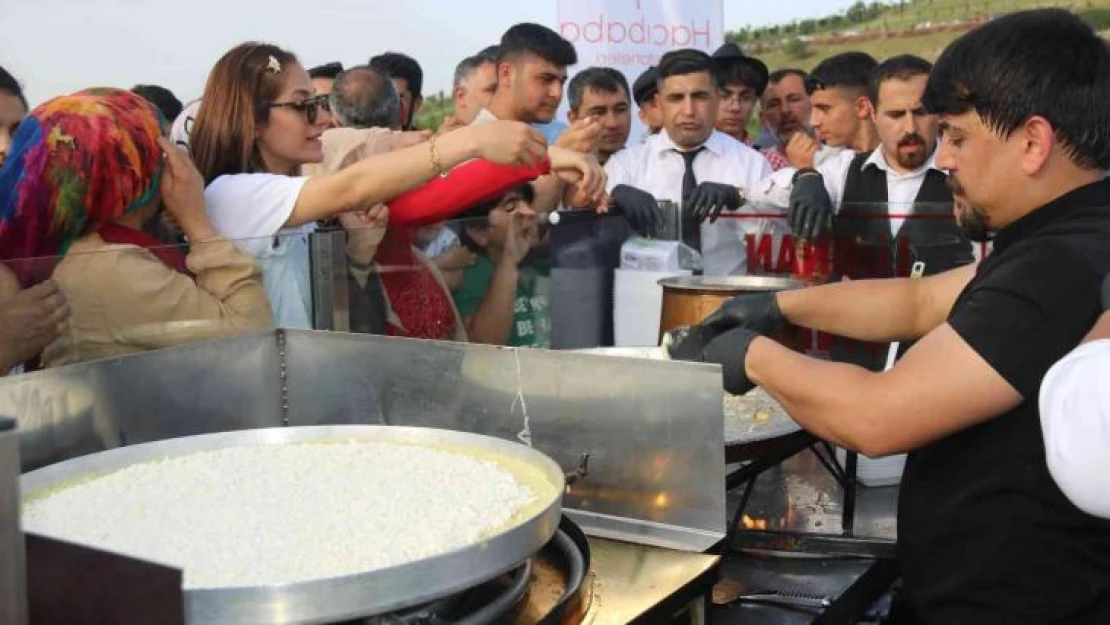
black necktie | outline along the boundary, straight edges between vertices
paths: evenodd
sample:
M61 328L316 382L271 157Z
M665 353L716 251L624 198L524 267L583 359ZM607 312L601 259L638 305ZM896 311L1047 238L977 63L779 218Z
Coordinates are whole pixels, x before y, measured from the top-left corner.
M694 170L694 162L697 156L704 150L706 146L701 146L693 150L682 152L678 152L684 160L685 168L683 177L681 194L683 206L682 215L682 223L683 241L698 251L701 251L700 238L700 226L688 217L688 212L685 208L685 203L697 187L697 181Z

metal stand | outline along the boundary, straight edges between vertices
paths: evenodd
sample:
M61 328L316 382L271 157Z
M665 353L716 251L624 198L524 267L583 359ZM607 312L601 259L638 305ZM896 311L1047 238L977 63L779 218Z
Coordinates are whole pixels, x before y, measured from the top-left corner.
M858 483L856 478L858 454L849 450L846 454L845 465L841 466L834 449L828 442L818 439L803 431L780 438L742 446L726 451L726 463L747 461L747 464L726 476L726 490L731 491L743 485L746 489L728 527L728 535L730 544L741 528L742 520L756 480L762 473L804 450L809 449L825 469L842 488L842 517L841 521L842 535L849 538L854 536L856 497Z
M829 597L827 607L816 607L814 623L854 623L872 608L899 576L893 530L893 504L883 496L893 496L893 489L874 489L863 502L863 513L856 514L861 503L856 476L858 455L848 451L843 463L839 462L834 446L804 433L762 442L762 448L726 451L726 458L746 460L746 464L725 477L727 488L739 498L728 528L728 550L743 562L745 552L784 552L813 554L844 562L858 562L855 576L830 586L829 580L818 582L819 574L810 575L813 586L803 583L797 575L772 575L761 582L787 592L808 593ZM877 531L873 505L876 495L886 502L883 528L890 532ZM743 520L748 514L763 524L759 529L746 529ZM739 567L732 577L737 580L750 579L749 574ZM742 623L747 612L741 610L728 613ZM800 454L807 449L813 454Z
M313 309L313 323L316 330L350 331L350 301L348 287L348 262L346 256L346 232L341 229L314 232L309 237L309 246Z

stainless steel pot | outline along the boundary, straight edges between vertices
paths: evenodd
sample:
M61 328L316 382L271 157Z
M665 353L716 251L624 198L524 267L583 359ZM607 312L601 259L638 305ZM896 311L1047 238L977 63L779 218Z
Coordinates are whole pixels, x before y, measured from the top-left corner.
M659 336L660 342L665 333L678 327L698 323L714 312L729 298L747 293L790 290L806 286L804 282L788 278L775 276L683 276L662 279L658 282L663 289L663 301ZM794 349L804 352L804 343L799 329L794 326L789 326L773 338Z

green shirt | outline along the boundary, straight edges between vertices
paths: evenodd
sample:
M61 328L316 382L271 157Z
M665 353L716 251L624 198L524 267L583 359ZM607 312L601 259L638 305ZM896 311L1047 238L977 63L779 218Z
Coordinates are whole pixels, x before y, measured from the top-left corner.
M551 329L549 289L549 270L545 263L525 261L520 267L510 336L507 345L515 347L528 347L549 348ZM453 296L461 317L473 317L484 300L492 282L496 265L486 256L479 256L475 264L464 271L462 284Z

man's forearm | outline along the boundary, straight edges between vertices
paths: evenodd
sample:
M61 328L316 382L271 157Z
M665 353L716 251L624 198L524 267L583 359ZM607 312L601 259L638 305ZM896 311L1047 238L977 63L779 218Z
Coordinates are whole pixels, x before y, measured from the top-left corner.
M917 294L910 279L848 281L820 286L781 292L778 296L779 306L787 320L796 325L859 340L880 342L917 339L920 335L916 324Z
M565 189L561 180L553 174L549 174L535 179L532 183L535 195L532 207L537 214L552 212L556 210L562 200Z
M469 323L468 335L471 342L495 345L506 345L511 335L519 270L512 264L498 264L484 300Z
M944 323L957 297L974 274L974 267L968 266L923 279L905 278L845 281L826 285L782 292L778 294L779 306L787 320L797 325L857 340L878 342L916 340Z

